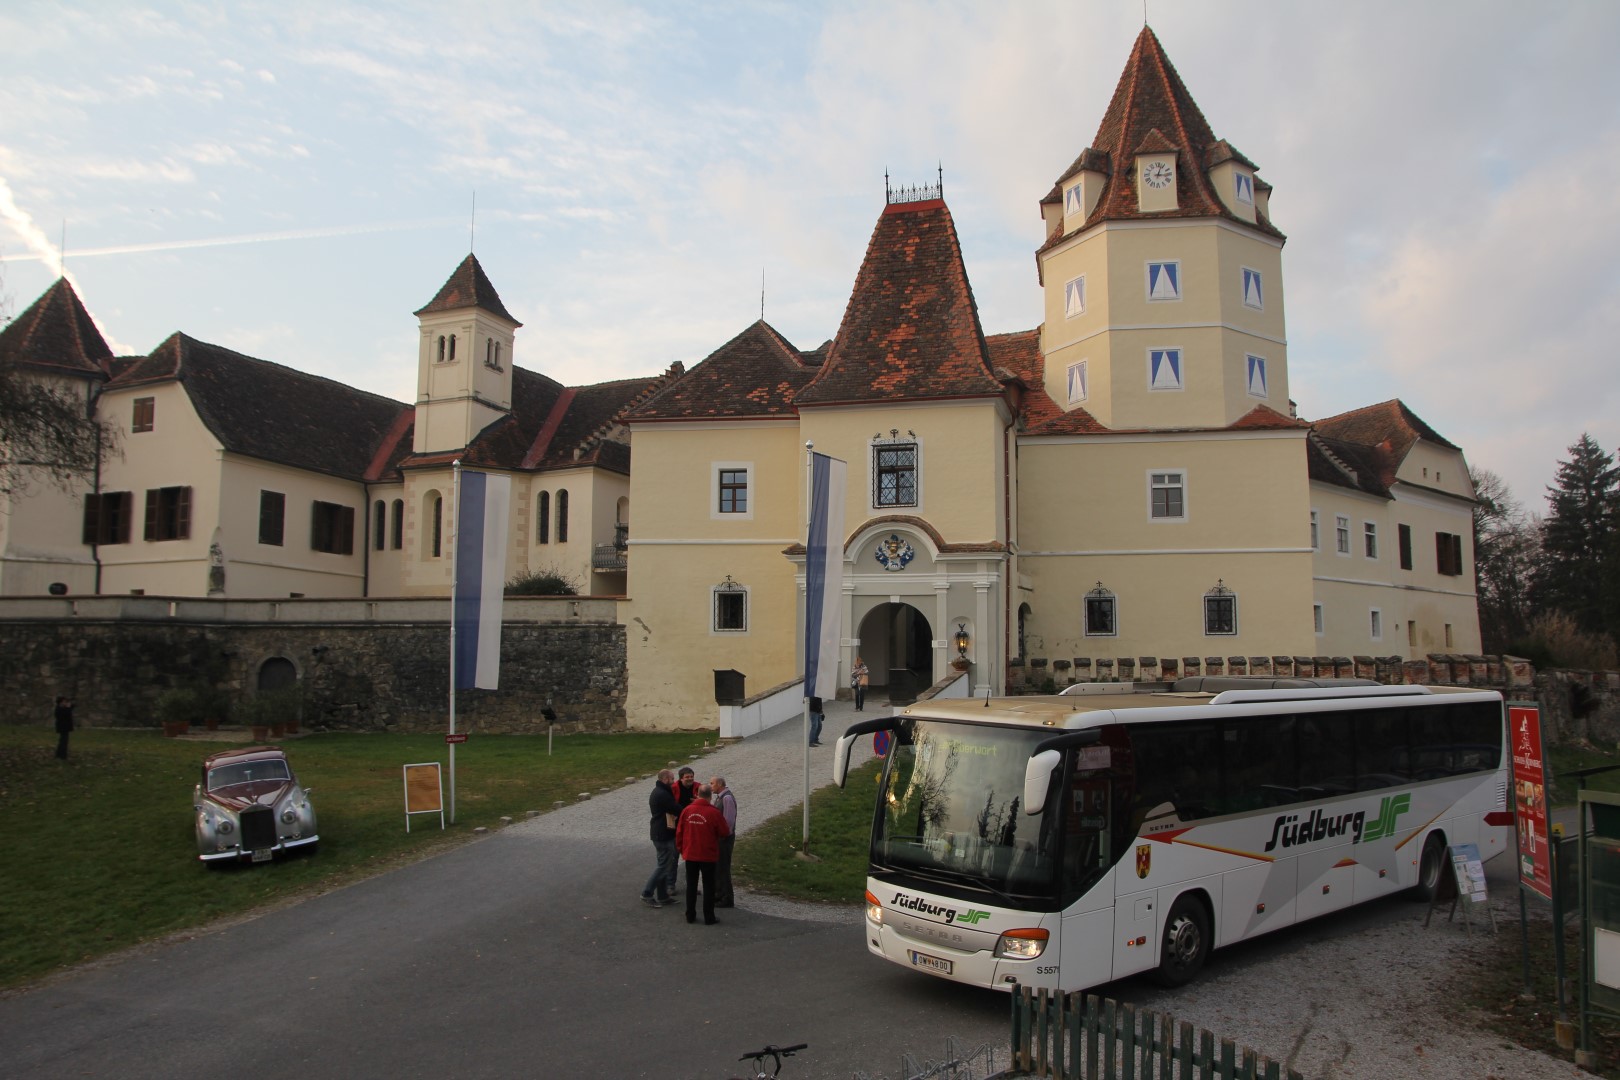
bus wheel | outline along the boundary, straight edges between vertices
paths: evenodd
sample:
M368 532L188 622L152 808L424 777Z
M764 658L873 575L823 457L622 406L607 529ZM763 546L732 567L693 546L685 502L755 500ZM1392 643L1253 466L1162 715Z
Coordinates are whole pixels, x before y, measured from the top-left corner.
M1431 902L1438 892L1445 856L1445 840L1441 833L1437 831L1430 834L1426 840L1420 859L1418 880L1412 891L1412 897L1419 902Z
M1175 902L1166 921L1161 950L1161 961L1156 973L1156 980L1163 985L1173 987L1184 985L1192 979L1204 965L1210 950L1210 929L1208 916L1202 904L1192 897L1182 897Z

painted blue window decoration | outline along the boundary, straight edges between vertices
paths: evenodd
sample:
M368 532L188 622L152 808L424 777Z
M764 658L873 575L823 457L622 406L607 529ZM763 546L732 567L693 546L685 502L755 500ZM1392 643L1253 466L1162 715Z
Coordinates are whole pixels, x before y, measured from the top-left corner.
M1150 367L1150 390L1173 390L1178 391L1183 389L1182 359L1181 349L1153 349L1149 351Z
M1179 261L1163 261L1147 263L1147 277L1148 299L1152 301L1166 301L1182 299L1179 277Z
M1072 404L1086 401L1088 396L1088 360L1069 365L1067 370L1068 388L1068 401Z
M1263 309L1263 295L1261 275L1259 271L1248 268L1243 268L1243 301L1246 306L1258 310Z
M1255 397L1264 399L1268 397L1266 366L1266 359L1249 354L1246 358L1247 370L1247 390L1249 395Z
M1065 215L1080 215L1083 211L1083 183L1077 183L1065 192L1065 206L1064 211Z
M915 558L915 551L910 542L892 533L889 536L878 541L874 554L876 559L886 572L900 572Z
M1082 275L1067 282L1065 286L1065 313L1067 318L1072 318L1084 314L1086 307L1086 296L1085 292L1086 282L1085 276Z
M1252 205L1254 201L1253 188L1253 178L1246 173L1238 172L1234 174L1235 180L1235 196L1239 203Z

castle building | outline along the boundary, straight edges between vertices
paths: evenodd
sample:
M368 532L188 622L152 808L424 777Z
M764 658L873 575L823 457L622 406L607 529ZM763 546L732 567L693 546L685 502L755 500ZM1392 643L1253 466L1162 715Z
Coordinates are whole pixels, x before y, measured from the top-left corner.
M556 568L596 595L622 596L631 726L689 728L713 723L715 670L742 671L755 692L795 680L802 651L807 445L847 462L840 668L864 658L876 692L902 700L965 665L973 694L1005 689L1015 662L1038 658L1236 658L1307 655L1418 656L1480 649L1472 573L1472 487L1463 453L1396 400L1309 422L1293 414L1279 232L1257 165L1212 130L1150 29L1142 30L1095 135L1037 201L1045 232L1034 257L1044 300L1038 326L1017 333L985 334L942 187L887 194L834 337L806 351L760 320L695 365L644 378L571 388L517 363L520 326L471 254L417 316L417 400L404 404L175 334L146 357L114 358L65 280L0 333L0 361L70 388L116 429L117 451L78 489L33 492L26 513L0 516L0 593L130 593L219 597L447 595L451 578L449 515L453 462L513 476L508 576Z

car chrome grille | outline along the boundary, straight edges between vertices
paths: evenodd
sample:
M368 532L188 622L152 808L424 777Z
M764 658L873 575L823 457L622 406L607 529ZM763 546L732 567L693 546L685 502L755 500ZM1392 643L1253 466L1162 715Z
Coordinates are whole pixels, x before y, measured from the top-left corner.
M240 815L241 844L244 851L271 849L275 845L277 838L274 814L272 809L267 807L255 807L243 811Z

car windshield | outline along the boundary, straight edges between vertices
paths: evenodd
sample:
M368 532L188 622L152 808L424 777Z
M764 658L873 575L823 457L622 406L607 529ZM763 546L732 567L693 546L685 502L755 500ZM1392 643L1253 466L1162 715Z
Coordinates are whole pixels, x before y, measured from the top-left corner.
M268 759L258 761L240 762L223 765L209 770L207 784L210 791L242 784L263 781L287 781L291 776L286 760Z
M1022 804L1025 768L1035 745L1051 732L920 720L901 729L889 764L872 850L873 862L883 868L974 885L1009 896L1037 897L1051 894L1055 887L1055 844L1044 813L1024 814Z

